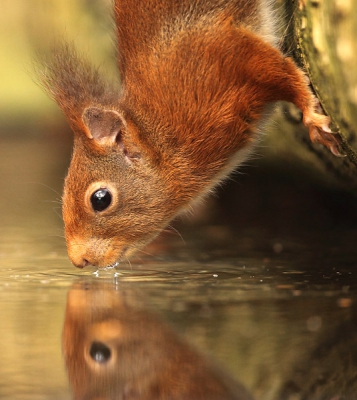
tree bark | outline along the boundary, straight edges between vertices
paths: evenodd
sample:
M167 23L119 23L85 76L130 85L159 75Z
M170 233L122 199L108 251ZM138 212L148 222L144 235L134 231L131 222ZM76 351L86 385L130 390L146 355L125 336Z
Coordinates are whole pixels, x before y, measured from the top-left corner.
M357 190L357 45L357 41L353 41L357 27L357 7L353 5L354 0L285 0L286 11L285 38L285 49L307 73L310 79L313 90L317 95L324 110L330 117L332 121L331 128L341 140L341 146L345 157L335 157L328 150L312 144L307 140L306 132L301 129L294 129L296 138L302 145L297 148L297 152L308 152L314 155L307 157L321 170L325 170L326 178L352 190ZM305 159L306 155L301 154L300 158Z

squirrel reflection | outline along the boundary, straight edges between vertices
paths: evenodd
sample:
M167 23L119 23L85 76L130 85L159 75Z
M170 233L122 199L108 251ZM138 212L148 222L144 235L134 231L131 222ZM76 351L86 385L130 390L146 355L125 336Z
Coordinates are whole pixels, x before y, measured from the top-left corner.
M249 400L250 396L243 387L224 374L177 336L174 332L151 313L128 304L125 297L111 285L100 283L88 283L82 282L74 285L69 292L63 334L63 349L70 382L75 400L226 400L230 399Z

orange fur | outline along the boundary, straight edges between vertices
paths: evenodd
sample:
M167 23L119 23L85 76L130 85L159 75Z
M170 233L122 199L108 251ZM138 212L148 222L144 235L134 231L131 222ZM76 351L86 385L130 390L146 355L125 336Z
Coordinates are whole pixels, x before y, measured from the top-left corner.
M98 72L77 56L67 44L56 50L56 55L49 63L43 78L44 85L66 114L75 133L74 152L64 190L63 212L69 255L75 265L81 267L91 264L102 267L110 265L131 254L154 238L174 217L188 207L192 201L205 195L231 171L236 161L244 159L257 139L257 129L267 105L282 100L293 102L302 110L304 123L309 127L311 140L325 144L337 154L338 143L328 130L329 118L319 113L317 100L309 88L307 79L290 58L275 47L276 40L272 36L274 22L268 3L262 0L172 0L153 0L139 1L119 0L114 4L118 32L119 64L122 80L122 89L111 89L100 76ZM115 195L110 206L104 212L94 212L89 205L87 187L96 183L101 187L108 185L114 188Z

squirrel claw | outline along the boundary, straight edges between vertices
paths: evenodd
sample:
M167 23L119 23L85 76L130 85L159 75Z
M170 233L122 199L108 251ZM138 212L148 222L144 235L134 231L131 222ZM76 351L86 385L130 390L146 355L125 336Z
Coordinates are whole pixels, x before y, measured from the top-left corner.
M320 104L317 102L314 106L310 108L303 113L303 121L306 127L308 127L310 136L311 142L315 143L319 143L323 145L331 151L331 153L338 157L345 157L345 155L340 152L340 142L338 138L331 130L329 126L331 121L328 116L324 115Z
M343 158L344 157L346 157L346 154L342 154L339 149L341 147L338 145L331 145L330 150L335 156Z
M343 157L347 156L340 152L340 143L335 135L326 124L320 126L311 124L309 124L309 130L310 138L313 143L319 143L323 145L329 149L331 153L338 157Z

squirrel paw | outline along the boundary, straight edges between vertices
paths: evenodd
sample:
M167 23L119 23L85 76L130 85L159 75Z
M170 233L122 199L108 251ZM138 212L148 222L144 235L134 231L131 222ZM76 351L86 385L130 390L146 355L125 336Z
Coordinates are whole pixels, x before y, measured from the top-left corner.
M323 145L329 149L335 156L342 157L346 156L340 152L340 143L336 135L330 130L329 126L330 122L330 118L327 116L315 111L311 111L303 115L303 121L306 127L308 127L309 131L310 138L313 143L319 143Z

